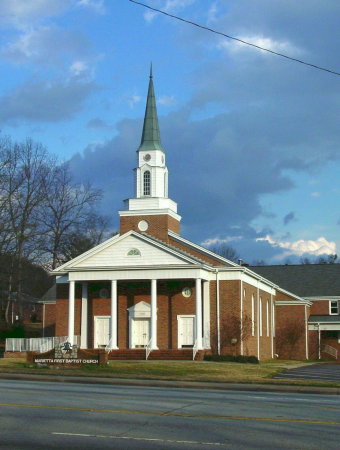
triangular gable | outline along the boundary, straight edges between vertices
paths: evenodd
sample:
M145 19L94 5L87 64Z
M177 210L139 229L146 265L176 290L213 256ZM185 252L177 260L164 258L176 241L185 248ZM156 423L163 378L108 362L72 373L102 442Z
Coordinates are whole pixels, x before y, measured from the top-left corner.
M150 266L188 264L198 264L195 259L182 254L151 238L129 230L129 232L121 236L116 236L72 260L55 270L54 273L59 272L64 272L69 269L84 268L138 266Z

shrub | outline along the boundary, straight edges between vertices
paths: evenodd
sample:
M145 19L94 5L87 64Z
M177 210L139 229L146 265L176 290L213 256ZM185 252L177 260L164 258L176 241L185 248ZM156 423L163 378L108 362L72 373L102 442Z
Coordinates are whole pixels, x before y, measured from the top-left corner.
M234 362L245 363L258 364L259 362L258 358L255 356L246 356L240 355L236 356L230 355L205 355L204 358L205 361L224 362Z

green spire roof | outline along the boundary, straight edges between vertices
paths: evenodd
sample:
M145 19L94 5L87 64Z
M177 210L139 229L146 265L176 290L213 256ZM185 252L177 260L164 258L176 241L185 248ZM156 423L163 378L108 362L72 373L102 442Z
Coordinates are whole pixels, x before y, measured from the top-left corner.
M154 91L152 69L151 65L150 72L150 78L149 83L147 100L144 121L141 143L138 151L149 150L160 150L164 152L161 142L160 137L158 120L155 97Z

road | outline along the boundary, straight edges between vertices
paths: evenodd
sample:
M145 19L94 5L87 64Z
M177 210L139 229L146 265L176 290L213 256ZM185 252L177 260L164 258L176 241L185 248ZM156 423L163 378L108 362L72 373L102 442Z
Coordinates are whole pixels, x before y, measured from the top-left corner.
M0 448L11 449L107 449L212 449L217 448L240 449L338 449L340 440L340 397L335 395L294 394L166 388L112 386L83 384L6 380L0 380Z

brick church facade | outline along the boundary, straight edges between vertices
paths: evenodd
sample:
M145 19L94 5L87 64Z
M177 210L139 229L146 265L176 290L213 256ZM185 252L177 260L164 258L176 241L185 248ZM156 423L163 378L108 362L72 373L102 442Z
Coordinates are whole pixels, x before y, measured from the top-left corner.
M57 288L56 301L44 305L45 317L45 327L54 330L56 336L66 336L72 344L77 338L81 348L106 348L110 353L110 357L128 357L129 353L144 354L146 348L150 357L179 357L180 353L207 352L223 354L254 355L263 360L273 358L278 351L277 328L290 321L298 321L300 330L295 342L293 352L285 352L284 356L307 360L310 356L308 323L312 301L284 289L264 276L248 267L241 266L183 238L180 234L180 217L177 212L177 204L168 197L168 171L166 165L166 156L160 138L152 74L150 74L148 94L141 143L137 152L138 158L135 173L135 197L126 201L126 209L119 211L120 221L119 234L54 270Z

